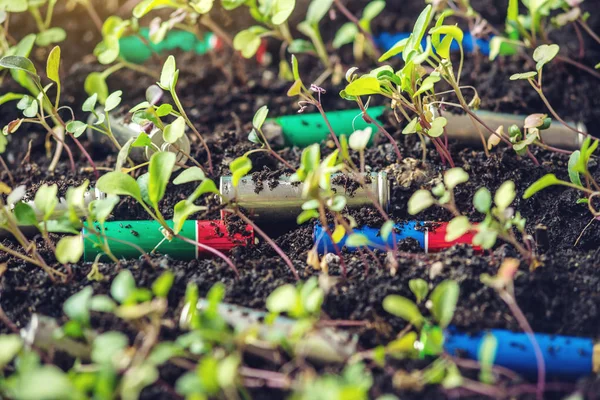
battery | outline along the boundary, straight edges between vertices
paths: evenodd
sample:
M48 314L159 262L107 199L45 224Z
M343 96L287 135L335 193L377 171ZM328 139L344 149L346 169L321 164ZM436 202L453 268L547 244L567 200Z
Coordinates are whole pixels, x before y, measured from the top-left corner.
M386 241L381 236L380 229L371 227L361 227L353 229L353 233L361 234L367 237L370 243L367 247L373 250L378 250L393 249L396 243L402 240L410 238L415 239L425 252L438 252L451 247L457 244L467 244L472 245L472 241L474 237L474 232L469 232L454 241L448 242L445 239L448 223L429 223L418 221L407 221L407 222L395 224L394 233L390 234ZM317 224L314 228L313 234L313 238L317 245L317 250L319 254L324 254L336 251L335 250L334 244L321 225ZM345 235L337 245L340 249L345 246L348 251L356 251L361 247L346 246L346 241L349 235ZM480 246L472 246L476 250L481 251Z
M262 128L268 141L275 146L289 146L306 147L312 144L321 142L330 137L330 132L328 127L320 113L304 113L292 115L282 116L267 120ZM373 130L370 142L371 143L378 129L376 125L367 123L362 117L362 111L359 109L352 109L348 110L333 111L326 114L332 129L337 136L345 135L349 136L357 130L363 130L370 126ZM371 118L380 118L383 114L385 110L385 106L369 107L368 114Z
M164 140L162 132L158 128L154 128L148 135L155 146L163 151L168 151L177 154L176 162L179 164L184 164L189 160L186 154L190 154L191 147L189 139L186 134L182 135L174 144L169 143ZM109 114L108 119L112 133L117 142L122 146L129 140L138 136L144 129L138 124L131 122L126 122L124 117L119 117ZM148 161L157 150L152 146L145 147L130 147L129 156L134 162L141 163ZM96 146L106 148L113 148L114 147L107 136L90 128L87 131L88 139ZM88 120L88 125L93 125L96 121L96 117L92 114ZM179 165L175 165L174 171L180 169Z
M220 186L221 200L224 205L236 199L237 204L248 212L248 216L257 221L274 220L295 220L302 211L302 206L306 200L302 198L303 184L299 182L293 182L287 177L282 177L274 182L265 182L259 187L250 174L242 178L235 189L230 176L221 177ZM332 188L337 194L347 196L347 206L354 209L373 205L372 200L374 196L386 211L389 206L390 188L386 172L375 172L365 174L366 180L366 188L359 186L351 189L344 184L336 184L337 178L344 176L337 173L331 176Z
M470 116L466 114L458 114L444 113L443 117L447 119L446 131L449 138L455 140L461 144L466 145L474 145L481 144L481 138L473 124ZM585 135L576 133L561 123L554 121L549 128L540 131L540 136L543 142L547 145L567 150L578 150L585 139ZM526 116L484 111L476 111L475 113L488 127L494 131L500 126L504 126L507 133L509 126L516 125L522 129ZM581 122L568 122L571 127L581 132L587 132L585 125ZM491 134L488 130L481 127L481 131L487 140Z
M156 221L113 221L104 223L104 230L112 253L119 259L132 259L139 258L141 254L136 247L131 246L132 243L148 253L153 251L170 256L175 259L188 260L213 255L206 250L178 238L166 240L161 229L161 225ZM247 226L243 232L229 233L224 222L219 220L211 221L189 221L184 222L180 235L222 252L227 252L238 246L249 246L254 244L254 233L251 226ZM98 245L102 239L90 233L86 227L82 232L82 238L84 245L84 261L94 261L97 255L104 253ZM167 221L168 227L173 227L173 221ZM96 224L95 229L100 232L100 226Z

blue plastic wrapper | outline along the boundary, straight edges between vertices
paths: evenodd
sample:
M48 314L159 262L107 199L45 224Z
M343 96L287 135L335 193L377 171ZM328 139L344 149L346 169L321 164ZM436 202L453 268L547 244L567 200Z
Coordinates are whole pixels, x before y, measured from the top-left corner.
M591 374L593 370L593 359L594 343L591 339L535 333L535 337L539 345L545 362L546 378L572 381ZM531 380L537 380L537 364L534 347L525 333L517 333L505 330L491 330L488 332L495 336L498 342L495 365L503 366L518 373ZM444 348L451 355L477 360L479 349L487 332L474 335L465 334L451 328L447 332Z
M394 232L385 240L380 236L380 229L368 227L358 228L354 228L354 233L365 235L369 239L370 243L369 248L382 250L394 248L394 244L403 239L412 238L418 241L421 247L425 248L425 239L427 232L423 229L418 229L422 224L419 222L412 221L408 222L396 224ZM317 250L319 254L335 253L335 248L333 243L321 225L317 224L314 229L313 235L313 239L317 244ZM337 244L339 249L346 246L347 235ZM348 251L353 251L358 249L357 247L347 246Z

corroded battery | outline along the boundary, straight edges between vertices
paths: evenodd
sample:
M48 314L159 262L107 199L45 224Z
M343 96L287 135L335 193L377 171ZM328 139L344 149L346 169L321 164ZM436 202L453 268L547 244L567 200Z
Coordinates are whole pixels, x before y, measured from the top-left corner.
M293 182L287 177L282 177L274 181L256 182L251 174L242 178L236 189L233 185L231 176L220 177L220 186L221 197L223 205L236 199L237 204L247 212L248 216L256 220L294 220L302 211L302 206L306 200L302 198L303 184L299 182ZM385 172L373 172L364 175L366 183L364 187L347 175L335 174L331 177L332 188L337 194L344 195L347 200L347 206L354 209L373 205L373 201L377 200L386 211L389 205L390 191L389 181Z

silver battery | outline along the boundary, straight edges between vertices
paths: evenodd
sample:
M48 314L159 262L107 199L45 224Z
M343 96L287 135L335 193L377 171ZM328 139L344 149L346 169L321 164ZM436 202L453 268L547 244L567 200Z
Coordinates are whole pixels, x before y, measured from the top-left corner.
M189 138L185 134L173 144L166 142L163 137L162 132L158 128L154 128L149 134L152 143L162 151L172 152L177 154L176 162L179 164L186 164L188 160L187 154L190 154L191 148ZM108 118L112 132L117 142L122 146L129 140L138 136L144 129L138 124L131 122L126 122L124 117L116 117L110 114ZM134 161L138 163L147 162L156 151L154 147L132 147L129 153L129 157ZM87 133L89 140L96 145L107 146L112 146L107 136L88 127ZM92 125L97 121L93 113L88 120L88 125ZM178 170L180 167L176 165L174 170Z
M469 115L465 114L460 115L448 113L444 113L442 116L447 119L446 131L450 139L457 140L460 144L473 145L481 144L481 139L473 125L472 121ZM567 150L574 150L579 149L585 138L585 135L577 133L562 124L558 122L553 122L548 129L540 131L540 135L544 143L551 146ZM508 128L514 124L522 129L526 116L498 113L483 111L478 111L474 113L490 128L495 131L500 126L504 126L504 132L508 134ZM581 122L577 123L569 122L569 125L581 132L587 132L585 125ZM492 134L481 126L481 131L486 139Z
M225 176L220 178L220 188L222 203L226 204L235 199L238 205L246 210L254 220L294 220L302 211L302 206L306 200L302 198L303 184L298 182L291 182L288 177L279 178L274 184L264 180L262 190L258 188L251 175L242 178L236 188L232 185L232 176ZM390 187L386 172L375 172L366 174L368 178L366 187L360 186L354 189L347 188L342 184L332 184L332 188L337 194L344 195L347 199L347 206L354 209L373 205L373 198L376 198L384 209L388 210L390 195ZM336 174L331 177L333 183L340 174Z

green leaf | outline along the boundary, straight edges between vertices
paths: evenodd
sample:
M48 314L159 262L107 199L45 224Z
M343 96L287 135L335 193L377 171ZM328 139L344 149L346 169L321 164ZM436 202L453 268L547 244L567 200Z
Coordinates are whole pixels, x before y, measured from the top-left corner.
M182 5L176 0L143 0L137 4L133 10L133 16L139 19L148 13L153 10L167 7L174 8L178 8Z
M296 4L296 0L276 0L273 5L272 15L271 20L272 24L276 25L280 25L286 22L294 10Z
M439 82L441 80L441 76L438 74L431 74L424 79L419 88L414 94L413 97L414 98L423 93L430 91L434 88L435 83Z
M478 351L478 359L480 366L480 370L479 377L480 381L486 384L494 384L495 382L494 376L492 369L496 356L498 345L498 340L493 334L487 333L482 341Z
M254 56L258 50L260 46L261 42L261 35L265 34L268 31L262 27L258 26L254 26L247 29L241 31L234 37L233 44L235 50L240 51L244 58L250 58Z
M518 80L526 80L535 77L537 74L537 72L533 71L529 71L529 72L513 74L510 78L511 81Z
M109 91L107 84L104 77L101 73L95 72L91 72L87 77L84 84L84 89L87 94L91 96L96 94L100 103L104 103L108 97Z
M336 33L332 44L335 49L338 49L343 46L351 43L355 40L357 35L359 32L358 27L352 22L348 22L343 25L340 28Z
M492 202L492 197L490 191L486 187L482 187L477 190L474 196L473 201L474 206L477 211L486 215L490 210Z
M197 200L201 195L208 193L220 194L220 193L213 180L209 179L204 179L194 192L188 199L189 202L193 202Z
M357 247L368 246L370 243L368 237L362 234L356 233L352 233L354 234L349 235L347 239L346 240L345 245L349 247Z
M395 226L395 222L391 220L387 220L383 225L380 231L381 238L385 241L387 241L393 230Z
M4 368L8 364L18 355L23 346L23 339L19 335L15 334L5 334L0 336L0 347L2 350L0 353L0 368Z
M129 175L118 171L114 171L101 176L96 185L98 189L107 194L131 196L139 202L143 202L140 189L135 179Z
M28 1L18 0L0 0L0 10L13 13L19 13L27 11L29 6Z
M158 204L163 198L173 170L176 161L176 157L175 153L169 152L158 152L153 154L150 160L149 171L149 176L148 193L149 199L154 208L158 210Z
M361 22L365 22L369 23L385 9L386 4L386 0L375 0L366 5L361 18Z
M73 394L77 392L66 374L58 367L45 365L33 369L26 373L20 374L16 387L11 392L15 398L22 400L39 400L62 399L68 399L73 398Z
M92 347L91 358L94 363L100 365L108 365L112 367L112 364L116 365L119 361L117 356L121 356L122 352L125 350L129 343L127 336L120 332L112 331L110 332L102 333L95 338Z
M174 56L170 55L165 62L162 69L159 86L165 90L170 91L175 89L175 85L177 78L178 74L178 70L176 68L176 62Z
M525 192L523 196L524 199L528 199L538 192L550 186L557 185L561 184L563 182L557 178L554 174L547 174L532 184Z
M22 202L18 202L14 208L14 215L18 223L23 226L38 226L38 221L34 209L28 204Z
M94 112L98 99L98 93L94 93L87 98L89 99L86 99L82 106L82 111L87 112Z
M9 92L2 95L0 95L0 106L10 101L20 100L25 96L21 94L11 93Z
M268 106L264 105L256 112L253 118L253 127L256 129L261 129L267 117L269 111Z
M432 28L429 32L432 36L432 41L434 45L436 51L442 58L446 59L450 59L450 48L453 40L456 40L462 47L462 42L464 35L462 30L457 26L445 25ZM446 35L440 43L439 40L440 35ZM438 46L435 42L439 42Z
M295 287L291 284L287 284L277 288L267 297L266 302L266 308L272 313L278 313L287 312L294 309L296 305L299 300L299 297Z
M292 53L291 59L293 76L295 81L296 81L300 80L299 69L298 61L295 55L293 54Z
M252 164L250 159L245 156L241 156L232 161L229 166L232 173L232 183L234 187L237 187L241 178L245 176L249 172L250 172L252 168Z
M497 207L502 211L509 207L516 197L516 193L515 186L514 182L509 180L504 182L498 189L495 194L494 201Z
M192 8L199 14L206 14L210 12L213 6L214 2L214 0L196 0L189 3Z
M166 298L174 282L175 277L172 271L166 271L162 274L156 279L152 285L152 291L156 297L162 298Z
M36 44L40 47L45 47L51 44L63 42L66 39L67 35L65 30L59 27L53 27L37 34L36 40Z
M60 86L60 81L59 70L60 66L61 50L59 46L55 46L51 51L47 59L46 74L48 78L56 83Z
M464 171L465 170L459 167L448 169L444 174L444 184L448 190L453 190L457 186L468 181L469 177L468 173Z
M444 132L444 128L447 124L447 119L443 117L438 117L431 123L431 127L427 130L427 135L435 138L441 136Z
M85 132L88 126L88 125L80 121L69 121L66 126L67 132L72 133L74 137L78 138L80 136Z
M534 52L533 57L536 62L536 69L539 73L544 65L548 63L554 59L559 52L560 48L557 44L553 44L549 45L543 44L536 48Z
M396 295L387 295L383 301L383 307L385 311L395 316L403 319L418 328L420 328L425 320L418 307L414 302L402 296Z
M409 200L408 205L408 214L413 215L420 213L434 204L435 204L435 200L429 191L420 189L413 194Z
M346 86L345 91L348 95L355 96L363 96L377 94L381 93L381 86L378 79L372 76L364 75L350 83Z
M416 279L411 279L409 282L409 287L412 292L415 296L418 304L425 300L429 292L429 287L426 281L422 279L418 278Z
M109 297L105 295L96 295L91 298L89 305L89 309L96 312L113 313L117 307L116 303Z
M192 215L198 212L206 209L207 207L197 206L188 200L182 200L175 205L174 208L173 222L174 222L173 230L177 235L183 227L186 220Z
M173 110L173 106L169 104L161 104L156 110L156 115L161 118L166 116L170 114Z
M413 31L407 42L405 49L403 51L403 57L406 62L408 60L408 56L411 52L415 50L419 50L423 38L426 32L428 26L431 20L432 12L432 6L428 5L421 13L418 18L413 28Z
M406 38L399 41L395 44L387 51L380 57L378 61L381 62L385 61L403 52L407 45L410 38Z
M186 122L184 118L180 116L172 123L166 126L165 127L163 133L163 137L165 141L172 144L177 142L185 134Z
M320 218L319 217L319 212L313 209L309 209L311 210L305 210L301 212L302 213L298 215L297 220L296 219L298 225L304 224L306 222L312 219Z
M89 308L93 293L93 289L90 285L69 297L63 304L63 312L72 320L78 322L84 326L89 326L90 318Z
M110 112L117 108L121 102L121 98L123 91L119 90L112 93L106 98L105 105L105 112Z
M445 238L446 242L451 242L456 240L464 235L470 231L471 227L468 217L464 216L459 216L454 218L449 222L447 226L447 230Z
M174 185L179 185L191 182L198 181L203 181L206 177L204 171L198 167L194 166L186 169L177 176L173 181Z
M308 8L306 15L306 20L309 24L314 25L318 25L320 21L324 18L331 8L333 0L312 0Z
M34 203L35 207L42 216L42 220L44 221L48 220L54 211L58 203L57 195L58 191L58 186L55 184L49 186L48 184L44 184L39 187L34 198Z
M136 285L135 280L130 270L123 270L115 277L111 285L110 292L112 297L120 303L123 304L130 296L136 289Z
M40 81L37 71L34 65L28 58L20 56L4 56L0 61L0 66L8 69L17 70L23 71L29 74L38 82Z
M140 132L138 136L131 143L130 147L152 147L152 139L144 132ZM119 162L117 165L122 166L125 159L123 159L123 162ZM127 156L129 152L130 151L127 151Z
M115 195L109 195L103 199L98 199L91 202L89 208L94 219L100 224L104 224L112 212L114 208L120 201L119 197Z
M569 159L568 164L568 172L570 180L573 184L583 187L580 176L578 171L575 170L575 167L579 162L581 152L578 150L572 153Z
M76 263L80 260L83 255L83 241L81 235L75 236L66 236L60 239L56 246L56 257L59 262L64 264L69 263Z
M455 281L447 280L436 286L436 287L432 292L430 298L433 304L431 311L433 316L439 324L441 328L446 328L450 323L454 315L460 292L459 285Z

